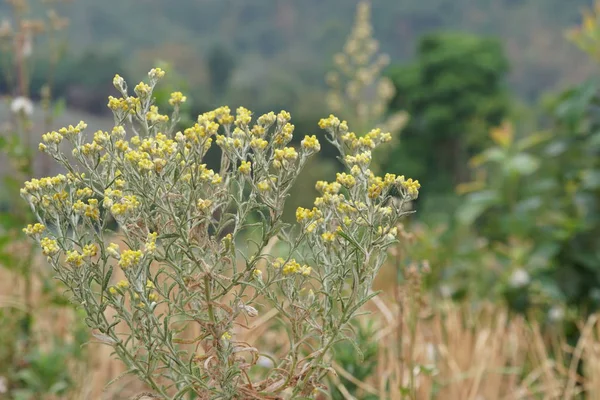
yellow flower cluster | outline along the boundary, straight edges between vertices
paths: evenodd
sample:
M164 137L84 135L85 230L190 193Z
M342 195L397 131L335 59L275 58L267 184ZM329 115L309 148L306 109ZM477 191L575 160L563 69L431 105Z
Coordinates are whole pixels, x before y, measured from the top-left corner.
M412 180L412 178L410 178L405 181L402 182L402 186L406 189L408 193L411 197L415 198L418 196L418 192L421 186L418 180Z
M306 150L317 152L320 151L320 144L318 140L315 135L311 135L313 136L305 136L301 143L302 148Z
M289 123L285 123L281 128L281 129L276 132L273 138L273 143L279 146L284 146L289 143L292 139L295 126ZM285 117L280 118L278 115L278 120L286 120ZM290 114L286 112L287 116Z
M118 202L113 204L110 208L112 215L119 216L123 215L128 214L134 211L138 208L140 203L135 195L126 195Z
M83 265L84 261L83 255L81 255L78 251L74 250L66 252L66 256L65 261L69 264L76 267L81 267L79 266Z
M356 180L353 175L348 174L344 173L337 173L336 176L336 182L343 186L349 188L353 187L356 183Z
M300 274L306 276L310 275L312 271L311 267L307 265L300 265L295 259L291 259L287 262L282 258L277 258L272 264L273 269L282 269L283 275Z
M67 181L67 179L64 175L60 174L53 177L47 177L39 179L35 179L35 178L30 181L25 182L25 187L21 189L21 194L24 195L29 194L33 194L38 191L45 189L56 189Z
M169 119L168 115L163 115L158 112L158 107L153 105L149 108L151 109L146 113L146 120L152 124L161 123L165 123L169 121Z
M33 225L32 224L28 224L26 228L23 229L23 232L29 236L34 236L39 235L44 232L46 228L43 224L37 223Z
M264 179L266 180L260 180L262 181L258 182L257 187L261 192L267 192L271 190L271 186L268 180Z
M253 138L250 143L250 147L255 150L264 150L268 145L268 141L264 140L266 139L258 138Z
M324 232L321 236L324 241L327 242L332 242L334 241L336 237L336 233L334 232Z
M90 197L94 194L93 193L92 189L88 187L83 187L85 188L79 189L76 192L76 197L79 198L85 198Z
M121 291L128 289L130 286L129 282L126 280L120 280L117 284L109 289L109 291L112 295L116 295L117 294Z
M238 168L239 172L240 172L245 175L250 175L252 167L252 165L250 161L242 161L240 166Z
M161 68L154 68L149 71L148 75L150 78L151 79L155 81L160 79L164 77L165 73Z
M198 167L199 179L206 182L209 182L214 185L220 184L222 181L222 177L211 169L206 168L206 164L202 164Z
M51 256L57 253L58 253L59 249L57 241L46 237L41 239L40 244L42 249L42 253L47 256Z
M124 270L133 266L140 262L143 255L142 251L138 250L126 250L121 253L121 256L119 262L119 266Z
M87 244L89 245L85 245L82 250L83 257L91 258L92 257L96 256L98 251L98 246L95 244Z
M77 201L72 207L73 211L78 214L83 215L94 220L98 220L100 216L98 205L98 199L88 199L87 204L80 200Z
M320 210L315 207L311 210L302 207L298 207L296 211L296 216L297 222L301 223L315 219L318 219L322 217L322 214Z
M197 207L199 211L204 212L208 211L210 208L213 202L211 200L207 199L199 199L197 202Z
M236 109L235 126L240 128L245 127L246 127L250 124L252 117L252 113L247 109L243 107L239 107Z
M120 250L119 245L115 243L110 243L106 248L106 252L110 255L118 259L120 256L119 252Z
M341 131L347 131L348 129L347 122L345 121L341 121L336 117L334 115L330 114L328 118L321 119L318 124L321 129L338 129Z
M141 104L140 99L135 97L129 96L125 98L116 98L112 96L109 97L108 107L112 110L116 112L123 112L123 113L127 112L131 114L135 114L140 108Z
M143 99L148 97L151 93L152 89L149 85L143 82L141 82L135 86L134 91L139 97Z
M170 94L169 104L172 106L178 106L187 101L187 97L182 94L181 92L177 91Z
M157 233L155 232L148 234L145 246L145 252L149 254L153 254L156 250L156 247Z

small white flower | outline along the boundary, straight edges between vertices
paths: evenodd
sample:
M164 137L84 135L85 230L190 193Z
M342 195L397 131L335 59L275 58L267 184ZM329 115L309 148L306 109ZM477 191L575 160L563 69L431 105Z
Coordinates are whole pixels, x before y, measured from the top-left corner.
M556 322L561 321L564 317L565 312L563 308L559 306L554 306L549 310L548 315L549 319Z
M524 269L520 268L514 271L511 275L509 279L509 283L511 287L516 288L520 288L526 286L530 281L530 276Z
M15 114L23 113L27 116L31 116L33 114L34 108L32 101L26 97L21 96L14 98L11 104L11 111Z

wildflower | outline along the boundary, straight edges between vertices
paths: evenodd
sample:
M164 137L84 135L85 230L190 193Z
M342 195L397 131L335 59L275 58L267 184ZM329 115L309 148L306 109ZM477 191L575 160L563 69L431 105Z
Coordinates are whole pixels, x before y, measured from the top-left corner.
M264 192L266 192L271 190L269 182L266 180L262 180L257 184L257 188L261 191Z
M283 274L286 275L297 273L301 270L302 267L300 265L296 260L292 259L290 261L284 264L282 271Z
M147 239L145 246L145 251L150 254L154 253L156 249L156 244L157 234L158 233L154 232L148 234Z
M128 289L130 286L129 282L126 280L121 280L116 284L117 288L122 289Z
M221 339L227 341L231 339L232 337L231 333L227 332L224 332L221 337Z
M156 293L151 293L148 295L148 299L152 302L154 302L158 301L158 294Z
M118 74L116 74L113 79L113 85L116 89L121 90L124 86L125 82L123 78Z
M418 180L414 180L414 181L410 178L405 181L404 181L400 184L406 189L408 193L412 198L416 198L418 196L418 192L421 186Z
M78 252L74 250L72 251L68 251L66 254L66 258L65 260L67 263L76 267L81 267L79 266L83 265L84 260L82 255Z
M334 115L330 115L328 118L322 119L319 122L319 127L322 129L332 129L338 127L340 124L340 120L336 117Z
M26 228L23 229L23 231L26 235L31 236L37 236L44 232L46 229L45 225L38 223L37 223L33 225L32 224L28 224Z
M302 140L301 145L304 149L317 152L320 150L320 144L315 135L311 135L313 136L307 136Z
M251 112L247 109L243 107L239 107L236 111L235 126L240 127L248 126L251 120Z
M353 175L351 175L344 173L337 173L336 177L336 181L340 184L344 186L349 188L353 187L356 183L356 181Z
M113 286L111 286L108 290L111 295L117 295L118 293L118 289Z
M119 266L124 270L139 263L143 255L142 251L138 250L126 250L122 252L119 262Z
M134 90L137 95L141 98L145 98L149 96L151 92L151 87L147 84L143 82L141 82L135 86Z
M255 150L263 150L267 147L268 143L266 140L259 138L254 138L256 139L252 139L250 143L250 147Z
M42 139L44 143L49 144L59 144L63 141L63 136L59 133L55 131L53 131L42 135Z
M331 232L324 232L321 236L324 241L327 242L332 242L334 241L336 236L335 233Z
M316 218L320 218L322 215L321 211L319 210L315 207L311 210L302 207L298 207L296 211L296 218L299 223Z
M169 103L171 106L178 106L187 101L187 97L182 94L182 93L178 91L177 92L173 92L170 96Z
M98 250L98 246L95 244L88 244L83 247L82 253L83 257L92 257L97 255Z
M91 188L87 187L83 188L76 191L76 197L80 198L91 197L93 194L93 192Z
M199 211L204 212L208 211L210 208L212 204L212 201L207 199L206 200L202 199L199 199L197 202L197 207Z
M252 272L253 276L257 279L262 279L262 271L258 269L254 269Z
M114 243L110 243L106 248L106 252L113 257L117 259L120 257L119 251L120 249L118 244Z
M164 77L165 73L161 68L152 68L148 74L151 80L156 81Z
M112 205L110 209L113 215L117 216L121 216L132 212L136 210L139 206L139 202L135 195L127 195L122 198L119 202Z
M47 256L51 256L57 253L59 250L58 244L56 240L51 239L47 237L41 239L40 244L42 248L42 253Z
M242 161L240 167L239 165L238 169L241 173L245 175L249 175L251 172L251 162L247 161Z

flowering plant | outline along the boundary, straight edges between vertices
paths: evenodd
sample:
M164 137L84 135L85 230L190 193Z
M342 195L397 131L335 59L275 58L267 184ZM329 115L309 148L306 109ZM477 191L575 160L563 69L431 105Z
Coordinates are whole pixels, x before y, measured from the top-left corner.
M177 91L171 95L172 115L162 115L153 103L152 91L165 72L156 68L149 72L149 82L136 85L131 96L123 79L116 75L113 83L122 96L108 100L116 124L110 132L96 131L91 141L85 141L85 122L45 134L39 148L67 169L67 174L27 181L21 192L40 222L25 228L25 232L39 242L43 253L72 294L74 301L86 310L88 326L96 331L96 337L113 348L116 355L162 399L303 398L314 395L328 370L327 355L334 343L350 338L349 323L372 296L372 280L385 260L387 248L396 241L397 221L405 213L403 205L418 196L419 182L390 174L378 178L369 169L372 150L391 136L376 129L359 138L349 130L346 122L331 116L319 122L329 141L338 149L347 172L338 174L336 182L317 182L320 194L311 209L299 208L296 213L298 225L286 224L281 218L285 200L302 167L321 148L316 136L306 136L297 148L290 146L294 127L287 112L265 114L253 120L252 112L240 106L234 116L226 106L199 116L195 125L176 133L179 107L187 98ZM252 369L262 351L239 339L239 334L261 310L275 308L287 327L288 349L264 375ZM222 153L218 173L203 162L214 141ZM274 241L284 242L287 251L280 258L270 254ZM64 141L72 145L72 160L61 150ZM125 279L113 283L120 268ZM119 226L118 232L111 231L113 218Z

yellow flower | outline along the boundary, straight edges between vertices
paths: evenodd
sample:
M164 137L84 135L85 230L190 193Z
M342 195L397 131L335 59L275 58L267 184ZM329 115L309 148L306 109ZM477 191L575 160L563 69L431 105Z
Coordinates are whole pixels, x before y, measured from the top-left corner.
M340 120L336 117L334 115L330 114L329 118L321 119L319 122L319 127L322 129L332 129L338 127L340 124Z
M23 232L29 236L34 236L38 235L42 233L46 230L46 228L43 224L37 223L33 225L29 224L28 223L27 227L23 229Z
M207 199L206 200L202 199L199 199L197 203L197 207L199 211L204 212L208 211L210 208L212 204L212 201Z
M117 289L113 286L112 285L109 289L109 293L112 295L117 295L118 293Z
M120 289L128 289L130 286L129 282L126 280L120 280L117 284L116 286Z
M176 92L171 93L169 101L169 104L173 106L179 105L187 101L187 97L182 94L182 93L178 91Z
M77 267L79 267L83 264L84 260L82 255L76 251L74 250L72 251L68 251L66 254L66 258L65 260L67 263Z
M301 143L302 147L307 150L314 151L318 152L320 149L320 144L315 135L311 135L313 136L305 136Z
M134 265L138 264L143 256L142 251L138 250L126 250L122 252L119 263L122 269L126 269Z
M257 150L263 150L267 147L268 143L267 141L261 138L255 138L251 140L250 145L252 149Z
M98 251L98 246L95 244L88 244L83 247L83 251L82 252L84 257L92 257L96 255Z
M332 242L335 240L336 234L332 232L324 232L321 236L324 241L328 242Z
M164 77L165 73L161 68L152 68L148 74L148 76L153 80L158 80Z
M240 167L239 165L238 169L241 173L245 175L249 175L251 172L251 162L247 161L242 161Z
M141 82L135 86L134 91L140 98L145 98L149 96L152 90L150 86L143 82Z
M87 197L91 197L93 194L93 192L91 188L87 187L83 188L76 191L76 197L81 198Z
M120 249L118 244L114 243L110 243L106 248L106 252L113 257L118 259L120 256L119 251Z
M260 191L265 192L270 191L271 189L269 182L266 180L261 180L257 185L257 187Z
M47 256L51 256L55 254L59 251L59 249L57 241L46 237L42 239L41 238L40 244L42 248L42 253Z
M147 239L145 246L145 251L148 253L152 254L156 249L156 244L157 234L158 233L154 232L148 234Z
M421 186L418 180L414 180L410 178L401 183L403 187L407 190L407 192L412 198L416 198L418 196L418 192Z
M248 125L250 123L251 119L251 112L247 109L243 107L238 107L236 111L235 125L238 127L244 127Z
M230 340L232 337L231 333L227 332L224 332L221 337L222 340Z
M340 184L349 188L353 187L356 183L354 176L344 173L337 173L336 177L336 181Z

